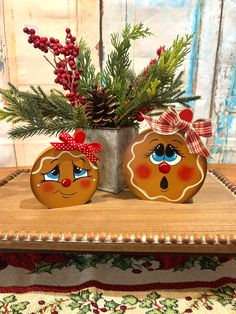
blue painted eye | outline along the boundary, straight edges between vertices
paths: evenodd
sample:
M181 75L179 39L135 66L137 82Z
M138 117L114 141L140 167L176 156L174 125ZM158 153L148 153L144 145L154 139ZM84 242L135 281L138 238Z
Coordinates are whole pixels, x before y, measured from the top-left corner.
M181 161L182 160L182 156L180 156L176 150L172 145L168 144L165 151L165 156L164 158L166 162L170 165L175 165Z
M150 156L150 161L154 164L158 164L162 162L164 158L164 146L161 142L160 144L158 144Z
M60 173L58 165L57 166L53 168L50 172L44 174L44 180L47 181L58 181L59 179Z
M88 171L79 167L75 165L73 166L74 178L77 179L84 177L87 177L88 175Z

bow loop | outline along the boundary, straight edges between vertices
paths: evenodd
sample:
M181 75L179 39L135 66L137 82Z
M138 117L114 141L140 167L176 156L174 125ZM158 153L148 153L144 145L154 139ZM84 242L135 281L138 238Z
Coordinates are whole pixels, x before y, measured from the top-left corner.
M192 114L192 112L188 115L188 119L184 119L185 115L187 118L187 110L191 109L185 109L178 114L174 109L170 107L162 113L158 120L153 120L153 118L149 116L142 114L142 115L152 129L156 132L163 135L169 135L173 134L177 132L181 132L185 134L186 141L190 152L191 153L197 154L205 157L209 157L210 155L206 148L204 146L199 136L208 137L212 136L212 130L211 121L202 119L201 120L197 120L192 123L189 118Z
M193 122L193 127L196 132L199 136L208 137L212 136L212 125L210 120L206 120L200 119Z
M79 130L75 132L73 137L68 133L64 132L59 135L59 139L63 142L51 142L51 144L56 150L63 151L67 151L74 150L79 151L85 154L89 160L93 162L97 162L99 160L93 153L102 151L101 150L101 144L97 143L90 143L88 144L84 143L86 136L85 132L81 130Z
M176 128L179 130L180 130L185 133L187 133L191 131L192 129L192 124L186 121L182 120L178 120L176 124Z

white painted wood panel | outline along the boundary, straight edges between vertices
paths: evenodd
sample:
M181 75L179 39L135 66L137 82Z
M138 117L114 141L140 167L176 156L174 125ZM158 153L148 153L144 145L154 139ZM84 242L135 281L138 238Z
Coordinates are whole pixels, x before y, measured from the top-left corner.
M222 13L221 30L219 40L219 46L216 65L215 80L213 86L211 114L214 124L214 132L215 130L214 138L209 143L215 162L226 163L236 163L236 89L232 87L236 84L236 0L224 0L222 3Z
M206 118L207 120L210 116L211 106L212 90L214 78L216 61L217 55L217 45L219 33L219 27L221 15L221 1L213 1L205 1L202 9L202 13L201 26L197 68L196 85L195 93L198 95L201 95L201 99L197 101L194 107L194 113L195 119Z
M15 152L14 148L13 141L8 139L8 131L11 126L11 125L5 122L0 122L0 167L7 166L15 166L16 164ZM5 83L9 78L8 64L7 59L7 53L5 39L4 19L3 12L3 3L4 2L0 1L0 87L3 87ZM4 106L3 105L3 104L0 98L0 107Z

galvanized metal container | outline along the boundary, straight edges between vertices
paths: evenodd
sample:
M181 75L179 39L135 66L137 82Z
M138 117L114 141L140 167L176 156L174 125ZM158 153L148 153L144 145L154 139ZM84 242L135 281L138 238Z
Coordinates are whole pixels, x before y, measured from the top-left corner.
M98 164L100 172L100 182L98 188L100 190L117 193L124 189L126 185L122 170L123 156L126 149L129 143L137 134L137 130L131 127L127 127L123 128L119 128L115 129L110 128L96 129L90 129L86 130L86 142L99 142L102 146L102 151L98 154L99 160Z

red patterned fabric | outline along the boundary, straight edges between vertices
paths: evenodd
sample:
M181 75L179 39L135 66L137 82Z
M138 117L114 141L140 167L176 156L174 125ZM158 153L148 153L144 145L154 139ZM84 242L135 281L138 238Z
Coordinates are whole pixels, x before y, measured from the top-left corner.
M208 151L203 144L199 136L208 137L212 136L212 126L210 120L200 119L193 122L189 122L182 119L174 109L170 107L162 113L158 120L154 120L153 118L149 116L143 115L144 119L148 122L149 126L156 132L160 134L167 135L173 134L180 131L184 133L189 151L194 154L200 155L205 157L209 157L210 155Z
M74 150L79 151L83 153L87 156L89 160L93 162L97 162L99 159L92 153L100 152L101 150L101 145L98 143L92 143L86 144L84 143L86 136L84 131L80 130L79 130L75 132L73 137L68 133L64 132L60 134L59 139L63 142L51 142L51 144L56 150L63 151L69 151Z

